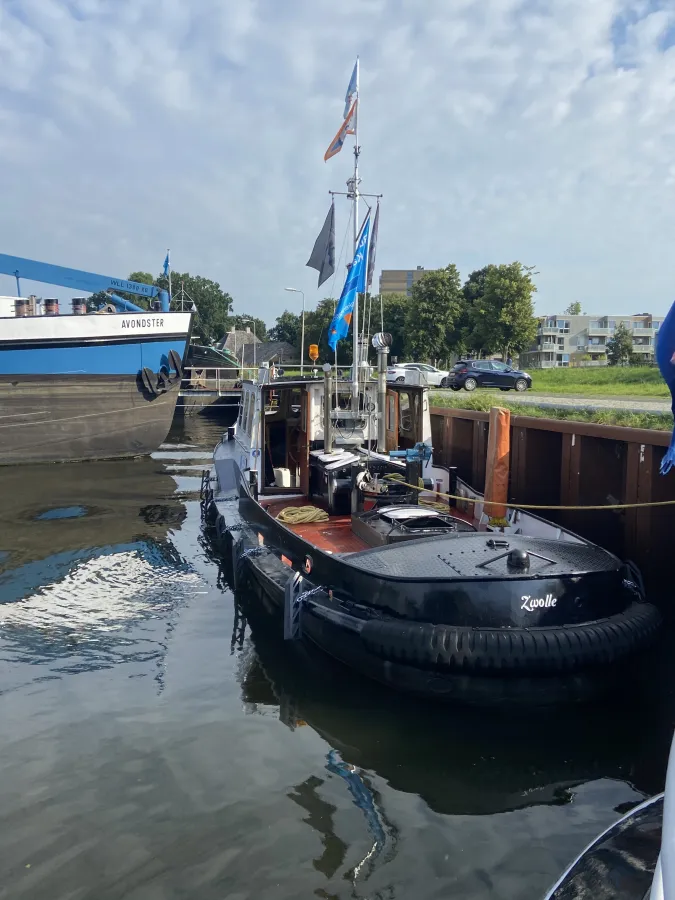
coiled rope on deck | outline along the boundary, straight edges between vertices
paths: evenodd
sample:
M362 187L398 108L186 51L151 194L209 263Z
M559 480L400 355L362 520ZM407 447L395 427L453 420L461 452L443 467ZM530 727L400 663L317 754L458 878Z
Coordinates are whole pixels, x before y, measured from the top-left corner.
M293 507L289 506L280 511L276 518L284 524L294 525L328 521L329 517L325 510L319 508L311 505Z

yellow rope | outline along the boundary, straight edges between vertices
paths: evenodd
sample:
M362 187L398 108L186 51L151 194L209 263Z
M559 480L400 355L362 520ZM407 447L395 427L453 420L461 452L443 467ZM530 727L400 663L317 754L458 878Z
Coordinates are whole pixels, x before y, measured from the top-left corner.
M524 504L513 502L504 503L500 501L486 501L481 498L473 498L450 494L432 490L435 495L451 500L474 504L483 504L487 507L492 506L507 506L523 510L549 510L568 511L629 509L671 506L675 505L675 500L670 500L647 502L613 504L605 505L601 504L593 505L557 505L535 504ZM401 480L396 472L397 477L393 478L396 483L415 490L420 491L424 489ZM388 479L392 476L386 475L384 479Z
M424 498L420 498L420 505L438 510L438 511L447 512L449 511L448 503L440 501L436 501L430 500Z
M277 515L277 519L284 524L294 525L328 521L329 517L324 510L314 506L309 505L298 507L286 507Z

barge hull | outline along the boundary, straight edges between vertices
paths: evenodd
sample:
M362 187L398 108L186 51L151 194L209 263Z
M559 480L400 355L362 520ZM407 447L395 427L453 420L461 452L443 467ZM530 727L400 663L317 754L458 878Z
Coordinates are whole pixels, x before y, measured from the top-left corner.
M154 395L146 391L138 375L74 375L0 375L0 465L42 462L57 462L139 456L150 453L158 448L168 433L175 409L179 385L172 385L168 391Z

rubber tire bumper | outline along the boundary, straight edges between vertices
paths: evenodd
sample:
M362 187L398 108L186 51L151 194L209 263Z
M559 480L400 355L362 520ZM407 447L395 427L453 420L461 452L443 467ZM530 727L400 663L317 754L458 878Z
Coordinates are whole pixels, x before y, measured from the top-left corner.
M558 673L612 664L644 648L655 639L661 620L660 612L651 604L635 601L623 612L611 617L577 625L525 628L465 628L407 621L369 620L361 631L361 639L369 651L385 660L436 672L477 673Z

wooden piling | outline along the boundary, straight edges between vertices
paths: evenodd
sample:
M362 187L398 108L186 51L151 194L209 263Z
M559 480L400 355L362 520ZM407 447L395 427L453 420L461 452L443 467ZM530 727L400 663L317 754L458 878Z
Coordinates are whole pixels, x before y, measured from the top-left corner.
M491 505L486 506L486 511L492 520L496 522L504 520L507 514L509 476L510 468L510 409L498 407L491 407L489 417L485 479L485 502L491 501Z

